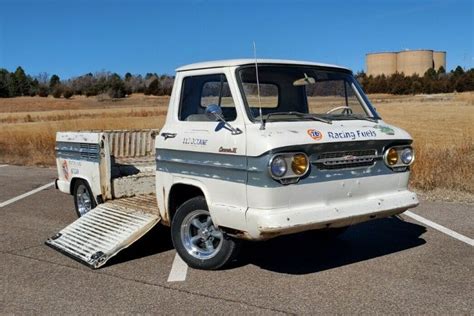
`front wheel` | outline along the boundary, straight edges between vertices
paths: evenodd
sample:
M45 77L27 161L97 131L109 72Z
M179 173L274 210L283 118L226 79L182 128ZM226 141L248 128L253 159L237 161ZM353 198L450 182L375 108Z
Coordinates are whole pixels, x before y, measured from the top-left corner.
M171 224L171 235L174 247L180 256L190 267L207 270L212 270L220 268L234 258L238 250L239 242L229 237L221 230L213 224L208 208L207 204L204 197L200 196L191 199L182 204L176 212Z

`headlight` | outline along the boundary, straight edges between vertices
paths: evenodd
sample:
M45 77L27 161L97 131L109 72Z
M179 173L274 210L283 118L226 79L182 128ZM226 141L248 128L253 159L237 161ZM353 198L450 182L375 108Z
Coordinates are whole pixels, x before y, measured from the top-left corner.
M401 160L404 164L408 165L412 163L414 159L414 154L412 148L408 148L410 147L403 149L400 156Z
M279 178L283 177L286 174L287 170L287 164L285 160L282 156L277 156L273 158L271 162L270 169L272 176Z
M306 155L301 153L299 153L294 155L291 164L292 171L297 175L304 175L308 169L309 165L308 163L308 159Z
M406 145L402 146L395 146L390 148L385 151L384 158L385 164L393 170L398 172L407 170L409 165L413 164L414 158L414 152L411 147Z
M276 180L285 185L297 183L309 170L310 166L309 158L305 153L299 152L291 152L289 153L280 153L275 155L270 159L268 167L269 172L272 178Z
M397 164L398 160L398 153L396 149L395 148L391 148L387 151L385 159L386 163L390 166L393 166Z

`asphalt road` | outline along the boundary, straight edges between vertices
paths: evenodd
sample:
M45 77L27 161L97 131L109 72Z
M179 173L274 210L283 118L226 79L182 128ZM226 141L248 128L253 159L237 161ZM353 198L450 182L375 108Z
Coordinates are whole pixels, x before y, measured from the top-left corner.
M406 217L377 220L352 227L336 240L327 241L308 233L284 237L260 243L247 243L239 257L224 271L202 271L189 269L184 282L167 282L175 254L170 242L169 231L157 226L142 239L110 261L104 268L93 270L43 245L45 240L75 220L72 198L50 187L37 193L0 208L0 313L78 314L83 313L205 313L222 314L227 313L284 314L288 313L361 314L369 313L400 314L474 314L474 247ZM423 201L413 212L470 238L474 237L474 205ZM0 203L53 181L56 169L7 166L0 168Z

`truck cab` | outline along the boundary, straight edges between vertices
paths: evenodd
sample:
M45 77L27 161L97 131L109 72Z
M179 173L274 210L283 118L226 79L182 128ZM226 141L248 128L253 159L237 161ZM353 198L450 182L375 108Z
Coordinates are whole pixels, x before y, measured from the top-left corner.
M263 240L282 235L311 230L339 232L351 225L377 218L395 215L418 205L416 194L408 190L410 167L414 160L411 136L403 130L384 122L366 96L349 69L333 65L285 60L258 60L243 59L199 63L178 68L165 124L154 136L154 148L149 153L155 157L148 168L148 178L154 183L142 182L140 191L120 189L121 197L113 192L121 185L108 186L112 177L113 162L97 168L99 175L82 189L92 201L88 209L107 200L134 195L156 193L156 213L164 225L171 226L171 238L178 253L189 266L204 269L217 269L231 260L237 253L240 239ZM64 181L64 161L58 161L59 182L64 192L73 192L70 179ZM96 139L105 143L105 157L113 150L106 137ZM150 177L150 167L157 171Z

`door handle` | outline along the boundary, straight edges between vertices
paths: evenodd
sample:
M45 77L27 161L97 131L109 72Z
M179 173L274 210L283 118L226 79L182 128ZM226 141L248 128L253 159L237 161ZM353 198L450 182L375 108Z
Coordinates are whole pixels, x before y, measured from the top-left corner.
M163 138L164 136L164 140L167 140L169 138L175 138L177 135L177 133L172 133L164 132L160 134Z

